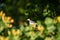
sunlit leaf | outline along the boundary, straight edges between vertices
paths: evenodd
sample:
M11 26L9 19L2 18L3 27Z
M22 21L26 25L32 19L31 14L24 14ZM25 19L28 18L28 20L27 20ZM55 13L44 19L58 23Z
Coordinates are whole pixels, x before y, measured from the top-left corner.
M48 15L48 12L44 12L46 13L43 13L43 17L44 16Z
M47 17L45 19L45 23L48 27L49 26L53 24L53 20L51 18Z
M23 31L24 31L24 26L22 25L20 25L20 30Z
M30 29L30 27L25 27L25 31L29 31Z
M47 28L48 32L52 32L57 28L53 25L48 27Z
M25 15L29 15L29 13L25 13Z

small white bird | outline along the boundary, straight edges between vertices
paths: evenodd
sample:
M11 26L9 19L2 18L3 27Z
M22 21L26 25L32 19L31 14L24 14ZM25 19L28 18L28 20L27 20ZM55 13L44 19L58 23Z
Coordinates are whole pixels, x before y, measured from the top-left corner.
M35 24L37 23L29 19L26 20L29 21L30 26L31 25Z

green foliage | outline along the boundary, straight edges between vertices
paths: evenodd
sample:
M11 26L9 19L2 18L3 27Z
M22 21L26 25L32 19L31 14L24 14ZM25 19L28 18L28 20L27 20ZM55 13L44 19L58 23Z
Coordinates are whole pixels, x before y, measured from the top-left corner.
M4 22L0 19L0 32L2 32L5 27L5 26Z
M59 6L60 0L54 0L56 1L51 0L53 1L49 0L50 1L46 0L6 0L5 2L1 3L0 2L0 6L2 3L3 5L4 6L0 7L0 10L5 10L3 11L7 13L4 13L7 15L3 17L11 16L14 20L14 23L7 22L7 23L5 22L9 20L4 20L6 21L2 20L1 13L0 16L0 40L7 40L6 38L8 37L8 40L56 40L60 40L60 18L57 18L58 12L59 14L60 4ZM32 20L36 21L37 24L35 25L36 24L31 25L27 25L29 24L26 22L28 17L29 18ZM7 24L11 25L10 26L9 28L7 25ZM17 27L14 28L14 26L16 26L17 24ZM22 21L21 25L19 22L21 22ZM14 24L12 25L9 24Z

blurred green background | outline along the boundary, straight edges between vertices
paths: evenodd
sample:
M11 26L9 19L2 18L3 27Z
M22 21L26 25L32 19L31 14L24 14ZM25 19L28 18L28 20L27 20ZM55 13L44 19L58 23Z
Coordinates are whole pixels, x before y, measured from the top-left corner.
M9 23L11 22L5 23L2 19L0 15L0 25L1 23L0 28L0 40L60 40L60 0L0 0L0 14L1 16L1 11L3 11L4 12L6 17L10 16L13 20L14 18L14 23ZM34 24L32 25L28 23L27 19L30 19L36 22L38 24L36 25ZM6 27L7 25L8 24L12 24L12 27L10 28Z
M14 25L18 25L18 24L16 24L16 22L18 22L18 21L23 20L25 21L28 18L32 19L32 20L36 21L36 20L44 20L45 17L47 17L47 16L52 17L52 18L58 15L59 15L60 12L59 9L60 10L60 5L59 4L60 4L60 0L0 0L0 5L1 5L0 10L4 10L5 13L6 13L7 16L11 16L12 18L14 18L15 21L15 24ZM50 13L50 15L49 14L45 14L43 15L43 11L44 9L47 9L47 11L49 10L49 11L51 11L52 13ZM47 7L47 6L49 6ZM45 16L44 15L45 15ZM53 16L53 17L52 16ZM21 18L22 17L22 18Z

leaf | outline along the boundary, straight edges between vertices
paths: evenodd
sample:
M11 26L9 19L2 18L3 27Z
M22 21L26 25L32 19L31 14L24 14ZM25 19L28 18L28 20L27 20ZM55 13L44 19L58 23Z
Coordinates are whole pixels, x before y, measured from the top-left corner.
M25 15L29 15L29 13L25 13Z
M26 32L25 34L28 38L30 36L29 33L31 32Z
M22 25L20 25L20 30L23 31L24 31L24 26Z
M60 23L57 23L57 28L59 32L60 30Z
M32 40L35 40L38 36L35 32L31 37Z
M13 40L13 35L11 35L13 34L9 35L9 40Z
M43 13L43 17L44 16L48 15L48 12L44 12L46 13Z
M0 32L3 31L4 27L5 26L0 26Z
M22 8L20 8L18 9L20 13L25 13L27 11Z
M44 9L43 11L44 13L47 12L47 9Z
M48 32L52 32L57 28L53 25L49 27L47 27Z
M0 22L0 32L3 31L4 27L5 29L5 24L1 21Z
M57 36L56 40L60 40L60 33L59 36Z
M26 6L30 6L31 4L32 3L27 3Z
M46 17L45 19L45 23L48 27L49 26L53 24L53 20L49 17Z
M41 25L41 21L38 20L37 23L39 25Z
M20 38L21 37L17 36L12 37L15 39L12 40L20 40Z
M25 27L25 31L29 31L30 29L30 27Z

